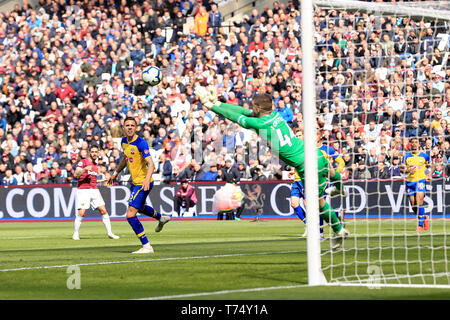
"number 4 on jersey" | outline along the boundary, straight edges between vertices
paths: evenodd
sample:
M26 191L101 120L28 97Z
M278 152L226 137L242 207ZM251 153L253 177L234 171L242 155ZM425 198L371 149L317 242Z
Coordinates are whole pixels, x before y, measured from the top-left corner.
M280 144L280 147L282 147L286 145L292 146L291 138L295 136L293 132L289 126L289 134L291 135L285 134L284 135L279 127L276 131Z

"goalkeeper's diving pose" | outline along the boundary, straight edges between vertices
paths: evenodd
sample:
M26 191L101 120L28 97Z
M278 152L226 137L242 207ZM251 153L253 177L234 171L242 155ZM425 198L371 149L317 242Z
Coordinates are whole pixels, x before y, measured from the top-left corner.
M209 89L200 86L195 89L195 93L199 98L203 105L214 112L236 123L245 128L254 130L264 139L271 143L272 151L278 154L279 158L287 164L295 168L303 183L305 176L304 159L304 141L296 137L292 130L280 114L273 110L273 105L271 96L267 94L259 94L255 95L252 101L253 112L240 106L222 103L218 100L215 88ZM324 191L328 183L327 179L330 178L336 187L335 194L344 193L340 174L331 167L321 151L317 148L318 166L319 202L320 214L326 222L330 225L334 232L332 248L335 249L341 246L343 239L347 237L349 233L341 224L333 209L325 200Z

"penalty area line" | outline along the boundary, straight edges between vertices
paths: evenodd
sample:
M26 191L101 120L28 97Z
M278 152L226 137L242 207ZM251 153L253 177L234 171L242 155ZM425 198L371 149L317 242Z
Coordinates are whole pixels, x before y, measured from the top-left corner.
M0 273L1 272L24 271L35 270L65 268L76 265L77 266L95 266L102 265L125 264L137 263L154 262L174 261L185 260L192 260L203 259L216 258L237 257L257 255L287 254L293 253L297 253L306 252L303 250L296 250L294 251L289 251L267 252L244 253L215 255L199 256L177 257L166 258L146 259L133 260L111 261L100 262L84 263L79 263L59 265L45 266L24 267L18 268L4 269L0 269Z

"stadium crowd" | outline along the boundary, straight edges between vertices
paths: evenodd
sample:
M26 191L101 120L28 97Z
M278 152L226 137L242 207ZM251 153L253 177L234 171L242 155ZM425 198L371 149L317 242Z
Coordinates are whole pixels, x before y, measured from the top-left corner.
M195 86L211 84L218 88L222 101L250 108L253 95L262 91L272 95L276 109L291 126L298 136L302 137L302 78L299 1L291 1L286 5L275 2L261 12L254 9L240 21L225 25L217 3L211 0L105 0L87 1L65 0L41 0L34 9L25 1L10 12L0 12L0 184L5 185L74 183L73 169L80 157L86 157L88 145L97 143L101 150L99 160L100 180L106 180L120 161L121 122L126 115L135 115L139 122L138 132L151 146L158 176L162 182L189 180L225 180L228 174L241 179L261 180L286 178L289 168L272 156L271 151L255 134L219 117L201 106L193 92ZM316 8L315 12L316 70L317 106L323 139L340 154L345 162L343 180L402 177L399 166L412 136L420 137L423 149L431 154L433 178L449 175L450 147L450 69L447 62L450 44L448 24L405 17L378 17L371 14ZM147 87L140 77L142 69L155 63L165 75L158 87ZM127 183L130 176L122 174L120 182Z

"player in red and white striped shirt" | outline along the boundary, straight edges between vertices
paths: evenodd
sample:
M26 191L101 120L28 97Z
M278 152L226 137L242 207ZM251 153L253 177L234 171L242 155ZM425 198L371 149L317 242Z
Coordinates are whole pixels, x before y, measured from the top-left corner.
M74 176L78 179L77 190L77 208L78 212L76 218L75 217L73 240L79 240L79 230L81 226L81 223L87 209L91 207L98 210L102 214L102 219L107 231L108 237L112 239L119 239L119 237L112 233L110 219L103 199L98 188L97 183L98 167L96 163L99 153L99 147L95 145L92 145L89 150L89 157L80 160L77 165Z

